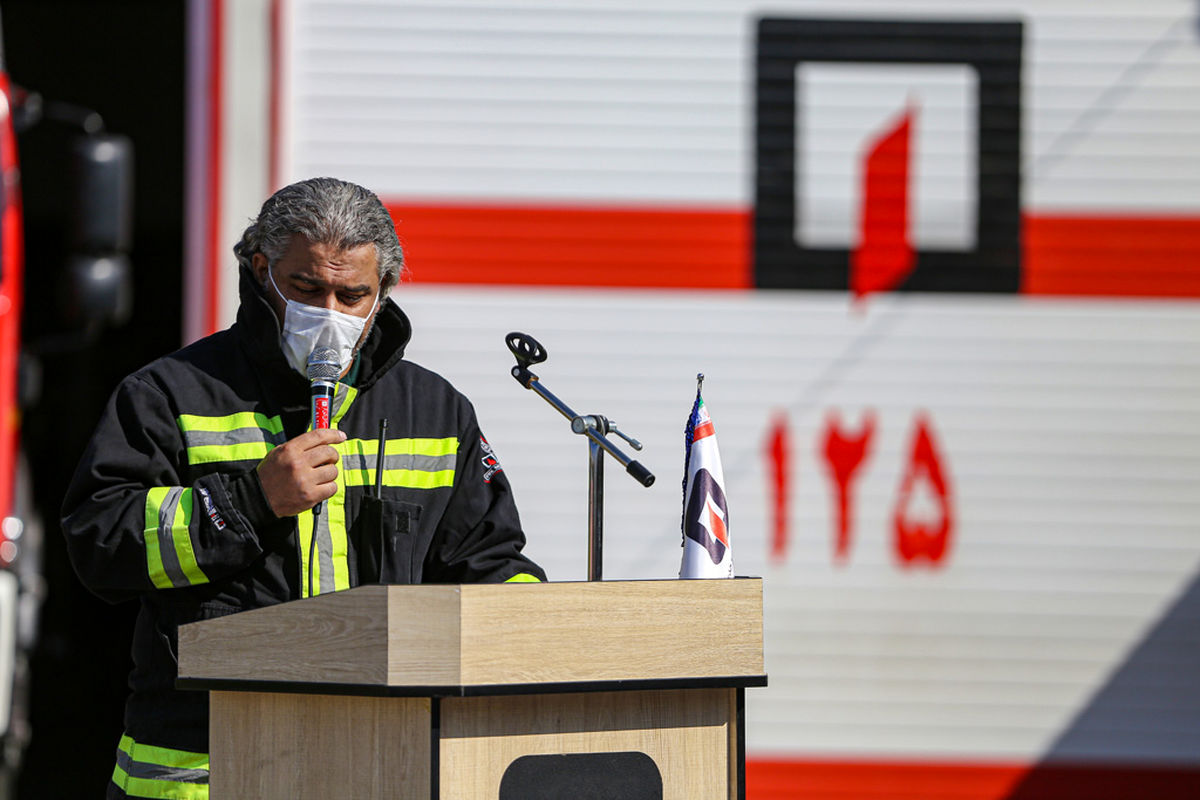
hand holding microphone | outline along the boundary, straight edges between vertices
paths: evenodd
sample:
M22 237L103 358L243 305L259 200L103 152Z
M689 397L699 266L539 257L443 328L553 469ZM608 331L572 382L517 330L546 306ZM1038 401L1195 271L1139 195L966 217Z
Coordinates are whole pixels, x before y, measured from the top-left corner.
M322 429L305 433L273 449L260 463L257 469L264 494L271 508L278 517L292 516L311 508L336 494L339 454L331 445L344 441L347 436L339 430Z
M309 357L307 373L311 384L311 430L271 450L257 467L264 494L271 508L278 517L291 516L310 509L317 513L321 503L335 494L340 454L331 446L347 439L343 432L329 428L333 397L340 372L336 352L328 348L316 348Z

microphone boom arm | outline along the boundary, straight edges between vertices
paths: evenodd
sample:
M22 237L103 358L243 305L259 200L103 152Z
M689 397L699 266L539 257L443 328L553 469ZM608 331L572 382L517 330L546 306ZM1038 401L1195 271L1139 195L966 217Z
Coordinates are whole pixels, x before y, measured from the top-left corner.
M574 433L585 436L589 441L589 534L588 581L602 581L603 472L603 451L618 461L634 479L647 488L654 483L655 477L644 465L626 455L606 435L614 432L637 450L642 450L641 444L619 430L614 422L601 415L579 415L541 383L537 375L529 370L529 365L546 361L547 353L538 342L526 334L514 332L505 337L507 343L518 363L510 370L513 377L526 388L533 391L571 422L571 428Z
M652 485L655 479L648 469L622 452L617 445L607 437L606 433L616 433L629 441L640 451L641 446L619 431L615 423L600 415L578 415L541 383L537 375L525 370L528 380L528 384L519 373L521 367L514 367L512 371L515 378L529 389L535 392L570 421L573 433L585 436L619 462L633 478L646 487Z

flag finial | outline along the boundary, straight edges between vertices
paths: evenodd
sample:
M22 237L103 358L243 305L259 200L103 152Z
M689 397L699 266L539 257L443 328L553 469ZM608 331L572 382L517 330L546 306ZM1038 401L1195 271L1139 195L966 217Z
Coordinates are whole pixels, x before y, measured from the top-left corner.
M705 377L703 373L697 373L697 397L700 397L703 382Z

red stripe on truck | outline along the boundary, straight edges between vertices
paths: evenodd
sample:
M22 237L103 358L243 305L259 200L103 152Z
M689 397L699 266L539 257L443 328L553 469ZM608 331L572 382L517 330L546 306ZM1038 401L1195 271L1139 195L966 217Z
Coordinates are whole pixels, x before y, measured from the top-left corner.
M1095 296L1200 297L1200 216L1123 216L1026 215L1024 219L1024 254L1022 291L1032 294Z
M750 217L746 211L734 209L681 209L554 206L416 205L388 204L411 266L413 280L423 283L466 283L535 285L746 289L752 287Z
M396 221L415 281L425 283L740 289L753 288L752 213L742 208L682 208L539 205L426 204L391 202L388 209ZM1151 297L1200 297L1200 216L1081 216L1044 214L1024 217L1022 293L1052 295Z

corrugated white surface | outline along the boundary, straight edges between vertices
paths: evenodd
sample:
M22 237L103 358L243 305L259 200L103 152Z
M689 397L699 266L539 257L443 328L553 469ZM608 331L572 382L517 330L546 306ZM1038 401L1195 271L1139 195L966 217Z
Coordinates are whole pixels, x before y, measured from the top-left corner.
M1200 553L1200 306L1194 303L1056 302L1009 297L874 298L864 311L849 309L843 295L402 288L398 294L417 326L411 357L444 373L477 402L483 426L515 484L534 555L559 579L581 579L586 569L586 446L551 408L512 380L502 335L518 328L540 337L552 356L538 371L548 387L580 412L605 412L648 445L642 459L660 478L648 491L608 464L606 576L667 577L678 570L683 426L700 370L725 459L736 571L766 576L769 689L748 692L750 753L1028 759L1063 751L1073 758L1198 762L1200 689L1185 665L1196 663L1196 639L1172 639L1154 651L1157 668L1143 668L1144 639L1196 579ZM1025 20L1023 210L1195 213L1200 207L1200 50L1194 2L928 0L914 3L693 0L410 3L290 0L286 179L329 173L364 183L391 200L750 206L753 189L754 30L761 15ZM901 566L892 553L892 519L919 412L927 415L951 482L955 532L947 562L938 569ZM845 563L833 560L834 496L819 454L829 413L853 429L868 408L878 416L875 443L854 490L854 537ZM767 559L770 493L764 445L772 420L782 415L791 430L791 534L784 561ZM862 113L890 119L892 101L867 89ZM1129 691L1099 710L1118 674ZM924 494L915 514L937 517L937 505Z
M604 0L541 0L434 3L291 0L289 83L290 144L285 178L335 173L393 197L474 201L505 199L748 205L753 190L754 30L760 16L814 16L941 19L1018 18L1025 20L1025 182L1027 205L1037 210L1080 209L1196 211L1200 206L1200 66L1195 3L1182 0L1133 2L934 0L899 5L894 2L774 2L766 6L742 0L611 2ZM880 107L880 124L890 115Z
M605 412L647 445L640 459L659 476L653 488L643 489L608 462L606 577L665 577L679 567L683 430L699 371L706 372L705 394L724 456L736 572L765 576L769 689L749 691L748 747L752 754L852 754L1032 758L1044 753L1197 573L1200 553L1200 307L1193 303L1078 303L1006 298L884 298L853 312L842 295L776 293L454 290L406 286L395 295L415 321L411 358L445 374L475 400L483 426L516 488L533 555L559 580L584 578L586 562L586 445L548 405L511 379L503 334L520 329L540 338L551 357L534 372L578 413ZM902 567L892 554L891 521L918 411L926 411L951 481L956 528L947 562L939 568ZM854 537L846 564L833 560L833 495L818 453L827 414L837 412L851 429L865 408L878 414L876 441L857 484ZM763 446L771 420L784 413L793 441L791 536L783 563L768 561L768 473ZM1174 708L1129 708L1125 721L1158 729L1200 730L1199 684L1183 682ZM1128 757L1127 738L1112 732L1080 747L1082 757ZM1183 758L1167 744L1155 745L1150 758ZM917 515L937 514L927 502ZM1196 657L1193 649L1169 657Z

